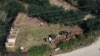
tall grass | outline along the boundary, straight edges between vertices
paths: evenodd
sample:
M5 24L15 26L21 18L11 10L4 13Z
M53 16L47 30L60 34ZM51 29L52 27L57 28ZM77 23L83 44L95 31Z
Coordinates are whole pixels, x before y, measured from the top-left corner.
M28 53L28 56L45 56L46 53L52 49L47 45L44 45L44 44L40 46L34 46L31 48L30 49Z

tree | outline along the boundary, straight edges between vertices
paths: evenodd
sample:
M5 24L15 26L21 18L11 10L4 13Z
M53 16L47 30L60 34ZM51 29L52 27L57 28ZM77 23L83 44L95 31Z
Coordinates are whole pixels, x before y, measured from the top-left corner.
M19 0L29 4L33 4L41 6L49 5L49 0Z
M100 0L64 0L66 1L80 9L91 13L94 14L98 15L99 13L100 15Z
M95 31L96 30L100 30L99 27L100 29L100 20L95 18L94 19L90 19L86 21L80 22L79 25L84 31L84 32Z
M9 34L9 31L12 23L12 20L14 20L15 17L19 11L23 11L24 9L23 5L20 2L14 0L0 0L0 4L1 6L4 6L0 8L1 13L0 14L1 16L3 15L3 17L0 17L0 50L3 50L4 47L5 47L5 43L7 39L7 36ZM1 8L3 8L3 10L1 11ZM3 3L5 3L3 4ZM4 13L3 13L4 12ZM3 14L2 13L3 13ZM2 14L2 15L1 14ZM4 15L3 14L4 14Z
M24 11L24 6L20 3L16 1L11 1L11 2L7 4L5 8L6 8L5 11L6 11L8 20L10 21L14 19L18 12L23 11Z
M45 12L45 10L42 6L38 6L34 4L31 4L28 9L28 14L31 16L35 16L39 15L39 13Z
M100 1L98 0L78 0L78 7L83 10L92 12L93 13L100 13L95 11L99 11L100 9Z

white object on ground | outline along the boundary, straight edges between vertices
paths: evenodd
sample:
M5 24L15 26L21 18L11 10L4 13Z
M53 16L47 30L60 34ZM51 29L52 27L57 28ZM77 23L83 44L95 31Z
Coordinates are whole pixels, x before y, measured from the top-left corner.
M25 47L20 47L21 50L25 49L23 48Z
M56 48L55 51L59 51L60 49L61 48Z
M52 41L51 37L49 37L49 41Z
M43 23L40 23L41 26L43 26Z

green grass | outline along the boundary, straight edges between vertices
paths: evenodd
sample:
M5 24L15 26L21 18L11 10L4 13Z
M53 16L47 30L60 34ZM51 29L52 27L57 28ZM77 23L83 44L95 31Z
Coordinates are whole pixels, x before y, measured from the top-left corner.
M29 56L47 56L45 55L48 51L49 53L51 49L48 45L42 45L40 46L34 46L29 50L28 55Z
M61 30L57 30L53 28L57 25L53 26L51 24L50 28L49 26L40 27L42 26L36 25L28 25L27 26L23 26L19 27L21 28L18 34L18 38L19 38L16 43L17 43L16 46L21 46L25 47L26 51L27 50L31 48L29 47L36 46L43 44L48 44L48 42L46 42L43 40L44 38L48 39L48 35L53 33L56 34ZM60 26L59 25L59 27L60 27Z
M71 49L75 47L75 49L78 45L78 42L76 38L74 39L72 39L68 41L63 41L58 44L58 47L62 48L60 49L64 51Z

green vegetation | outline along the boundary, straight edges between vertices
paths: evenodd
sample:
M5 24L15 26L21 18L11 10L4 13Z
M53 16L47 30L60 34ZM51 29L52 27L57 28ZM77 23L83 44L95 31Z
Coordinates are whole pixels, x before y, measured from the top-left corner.
M50 52L51 48L49 46L45 45L40 45L42 46L33 46L29 51L29 56L47 56L44 54Z
M100 10L100 6L99 8L100 4L100 1L98 0L78 0L78 4L80 4L78 6L82 9L88 11Z
M83 35L80 34L76 36L76 38L71 39L68 41L63 41L58 44L58 47L62 48L61 49L61 50L66 51L67 49L67 51L71 49L76 48L82 45L82 43L81 43L83 39Z
M16 48L15 56L22 56L22 49L21 51L20 46L17 50Z
M14 0L11 0L7 1L9 0L5 0L0 3L1 4L1 8L0 9L3 11L7 14L6 18L7 18L6 22L7 24L9 20L9 22L12 21L14 19L18 12L23 11L24 11L24 7L22 3L19 2Z
M98 38L96 37L100 34L98 34L100 30L100 20L96 18L92 18L94 19L90 19L86 21L82 21L78 23L80 27L84 30L84 36L82 35L76 35L76 38L74 38L68 41L63 41L58 44L58 45L61 49L65 51L65 50L69 50L72 49L73 51L73 48L77 48L81 46L85 46L89 44L90 44Z
M24 6L22 4L15 1L13 1L9 3L8 4L6 7L5 11L6 11L8 15L7 14L7 18L9 18L9 21L13 21L11 20L14 19L18 12L23 11L24 11Z
M41 18L46 21L50 23L59 23L64 24L68 22L69 23L71 23L76 20L79 21L77 20L82 20L84 14L81 14L77 12L77 13L73 11L65 11L67 12L63 11L59 11L57 12L52 12L40 15ZM77 15L80 14L82 16ZM60 10L62 9L57 9ZM54 8L55 8L55 7L54 6Z
M19 0L29 4L33 4L39 6L41 6L45 8L46 7L47 9L47 6L51 5L49 4L49 0Z
M10 24L8 27L8 23L7 25L5 21L6 19L6 13L4 11L0 11L0 16L1 14L0 19L0 52L3 48L5 43L4 43L6 40L7 35L9 30L8 30L10 26Z
M1 46L0 50L2 50L4 48L7 36L9 33L10 28L14 19L15 19L15 17L19 11L23 11L24 8L23 5L18 2L13 0L8 0L10 1L6 0L0 0L0 5L1 3L0 8L0 48Z
M96 40L97 38L94 34L93 32L91 33L86 34L89 36L77 35L76 38L74 38L68 41L63 41L58 44L58 47L62 48L60 49L65 52L66 51L73 51L71 50L79 48L85 46L86 46L90 44Z
M24 12L24 4L23 6L22 2L28 3L29 5L27 12L28 15L32 17L40 17L40 18L48 23L58 23L67 25L71 25L76 24L80 26L84 31L84 34L85 32L87 36L83 37L83 35L76 35L76 38L74 38L68 41L64 41L58 44L59 47L63 50L77 48L79 46L83 46L88 44L89 43L93 42L95 38L93 36L95 35L93 35L94 33L92 32L100 30L100 20L98 19L99 17L95 19L90 19L86 21L82 21L83 17L84 18L85 13L84 12L79 10L80 11L67 11L63 9L65 8L55 6L51 6L49 3L49 0L17 0L19 1L15 0L0 0L0 11L1 11L5 13L4 15L3 13L4 17L0 17L0 47L0 51L2 50L5 44L7 36L9 33L10 28L18 12ZM100 0L77 0L78 3L77 7L82 10L90 12L98 11L96 12L97 14L100 9ZM47 52L51 50L52 49L48 46L47 45L43 45L39 46L33 46L29 51L29 56L46 56L45 53L49 53ZM44 30L45 28L48 29L42 32L39 26L35 32L33 29L34 29L37 27L34 27L31 29L30 30L28 26L28 28L29 30L24 32L21 36L23 36L27 37L27 33L33 36L32 34L33 34L38 37L42 37L41 36L44 38L43 33L45 36L45 32L47 35L46 31L50 32L48 33L55 32L53 27L52 30L50 28L46 28L45 26ZM2 13L0 13L0 16L1 16ZM38 41L41 40L40 38ZM55 30L57 28L56 26ZM30 31L32 30L33 30L34 31ZM38 35L39 33L40 35ZM30 41L29 39L28 41ZM32 43L34 43L33 41ZM57 30L56 31L57 33Z
M93 31L100 30L100 20L97 18L92 18L94 19L90 19L86 21L82 21L78 23L80 27L85 31L83 32L88 32Z
M90 12L93 14L99 15L98 14L100 15L100 0L74 0L76 1L72 0L66 0L66 1L80 9L85 11ZM73 1L74 1L74 2L73 3Z
M74 11L65 11L62 7L58 7L58 6L50 6L50 4L49 4L49 0L35 0L34 1L32 0L32 1L31 0L21 0L30 4L30 5L28 9L28 15L34 17L34 16L38 16L42 18L42 20L43 20L49 23L61 23L63 24L66 23L66 20L67 22L74 21L74 20L79 20L83 18L84 14L86 14L84 12L81 11L76 11L75 13ZM79 15L79 14L81 14ZM31 2L30 1L31 1ZM81 16L80 16L81 15Z

